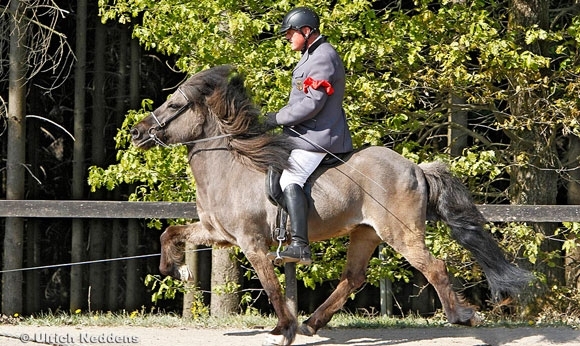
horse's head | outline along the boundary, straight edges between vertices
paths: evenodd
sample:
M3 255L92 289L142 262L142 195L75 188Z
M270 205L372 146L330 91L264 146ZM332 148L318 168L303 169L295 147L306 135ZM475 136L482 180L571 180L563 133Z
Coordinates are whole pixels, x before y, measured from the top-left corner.
M266 128L259 120L260 111L252 102L244 83L244 76L227 64L199 72L191 77L178 88L168 100L132 128L130 131L134 145L143 149L148 149L155 145L184 144L192 147L198 143L205 142L204 148L226 148L245 164L263 173L271 166L282 168L286 167L291 144L284 136L268 133Z
M213 112L207 100L219 89L223 87L223 82L232 69L228 66L221 66L198 73L192 76L177 89L169 99L133 127L130 131L134 145L140 148L147 149L155 145L162 145L186 143L220 134L215 119L211 120Z

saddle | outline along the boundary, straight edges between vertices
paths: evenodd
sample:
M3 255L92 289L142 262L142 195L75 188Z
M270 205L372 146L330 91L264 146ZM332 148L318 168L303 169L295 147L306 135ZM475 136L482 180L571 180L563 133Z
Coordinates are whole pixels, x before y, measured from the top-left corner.
M283 192L279 183L282 172L270 165L267 172L265 184L267 196L270 202L275 205L286 209L283 196ZM348 153L336 154L327 154L318 167L315 172L321 169L326 169L334 167L346 161L353 152L346 152ZM307 196L310 196L311 187L311 183L308 179L304 186L304 190Z
M272 235L274 240L285 243L290 241L290 234L286 231L287 213L283 193L279 182L282 172L272 166L270 166L267 171L265 183L266 193L268 198L271 203L278 207L276 225ZM336 154L327 154L313 174L314 175L318 170L332 168L348 160L353 152L346 152L348 153ZM310 200L311 189L312 185L309 179L304 186L304 191L308 199Z

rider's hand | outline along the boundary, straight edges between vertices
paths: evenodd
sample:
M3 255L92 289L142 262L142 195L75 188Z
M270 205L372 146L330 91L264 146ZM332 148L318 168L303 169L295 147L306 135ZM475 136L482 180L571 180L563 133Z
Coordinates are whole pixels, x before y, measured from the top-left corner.
M266 129L268 130L276 128L279 125L276 120L276 112L271 112L266 114L266 119L264 123Z

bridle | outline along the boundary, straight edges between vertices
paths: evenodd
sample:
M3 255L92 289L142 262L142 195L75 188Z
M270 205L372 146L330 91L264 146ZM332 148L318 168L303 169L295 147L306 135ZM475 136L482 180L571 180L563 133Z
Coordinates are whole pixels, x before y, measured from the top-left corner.
M157 124L157 126L151 126L148 130L149 139L145 143L149 141L153 141L157 144L164 147L168 147L168 145L163 142L162 138L164 129L167 125L178 117L183 113L190 107L191 107L192 103L181 89L177 87L177 89L182 95L186 99L187 103L181 107L173 114L167 119L162 122L159 119L155 114L153 110L150 114ZM158 137L158 133L161 133L161 137Z
M157 124L156 126L151 126L148 130L149 139L142 143L143 144L153 140L157 144L163 147L170 147L163 140L163 135L164 129L167 125L173 121L186 111L193 103L179 87L177 89L187 101L187 103L181 107L173 114L167 119L165 119L162 123L152 110L150 114ZM188 145L192 145L198 143L228 137L233 135L229 134L216 135L218 136L209 137L191 141L176 143L177 144ZM159 132L162 136L157 136Z

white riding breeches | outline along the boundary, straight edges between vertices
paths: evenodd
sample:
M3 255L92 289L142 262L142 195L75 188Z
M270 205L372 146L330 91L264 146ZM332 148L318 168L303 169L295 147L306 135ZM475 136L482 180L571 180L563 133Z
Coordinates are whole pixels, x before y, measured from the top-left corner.
M323 152L313 152L299 149L292 150L288 160L289 164L289 168L284 170L283 171L280 178L280 185L283 192L286 187L292 184L297 184L302 187L310 176L316 169L327 154Z

